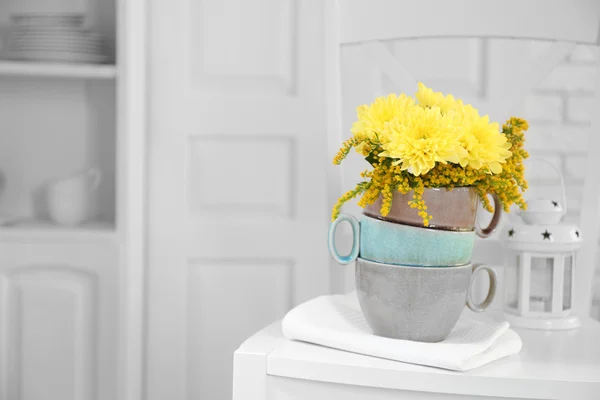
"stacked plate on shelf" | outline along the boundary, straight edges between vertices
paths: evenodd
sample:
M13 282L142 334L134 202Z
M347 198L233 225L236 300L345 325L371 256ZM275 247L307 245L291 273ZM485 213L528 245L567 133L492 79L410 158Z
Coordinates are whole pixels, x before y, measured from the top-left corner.
M52 13L29 13L27 14L15 14L11 16L12 27L11 31L10 50L11 58L23 60L86 63L101 63L107 61L104 40L102 36L84 28L84 14Z

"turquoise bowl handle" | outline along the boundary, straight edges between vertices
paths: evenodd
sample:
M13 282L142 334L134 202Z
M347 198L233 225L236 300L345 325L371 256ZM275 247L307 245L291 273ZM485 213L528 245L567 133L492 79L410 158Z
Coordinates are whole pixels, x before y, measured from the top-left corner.
M354 217L348 214L341 214L330 226L329 230L328 247L333 258L340 264L345 265L354 261L358 257L360 237L360 225L358 220ZM339 255L335 246L335 236L338 224L344 221L348 221L352 227L353 235L353 239L352 250L348 255L344 256Z

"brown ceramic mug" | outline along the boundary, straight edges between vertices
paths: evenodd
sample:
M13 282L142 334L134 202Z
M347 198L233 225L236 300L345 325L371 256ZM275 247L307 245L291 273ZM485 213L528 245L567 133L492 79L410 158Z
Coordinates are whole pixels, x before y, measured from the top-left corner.
M476 231L477 235L483 238L490 236L500 222L502 207L498 197L492 193L494 212L492 219L487 227L481 228L477 223L477 213L479 201L479 196L473 187L457 187L452 189L442 188L425 188L423 195L423 199L427 207L427 213L433 216L429 224L429 228L456 231ZM423 221L416 209L410 208L409 202L413 200L413 191L403 194L396 191L393 195L391 208L389 214L385 217L380 214L381 202L381 197L371 205L366 206L363 213L368 216L391 222L423 227Z

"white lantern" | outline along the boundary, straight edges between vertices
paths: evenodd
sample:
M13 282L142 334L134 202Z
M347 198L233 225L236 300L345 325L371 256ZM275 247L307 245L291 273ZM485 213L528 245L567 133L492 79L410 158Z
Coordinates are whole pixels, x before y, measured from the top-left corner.
M509 224L508 228L502 234L503 244L507 250L507 257L505 263L505 288L504 311L506 318L512 325L525 328L556 330L573 329L580 325L579 318L571 313L573 302L573 289L576 261L576 254L582 243L581 233L577 225L560 223L565 213L563 188L563 204L557 201L541 199L528 201L528 209L520 213L522 219L520 223Z

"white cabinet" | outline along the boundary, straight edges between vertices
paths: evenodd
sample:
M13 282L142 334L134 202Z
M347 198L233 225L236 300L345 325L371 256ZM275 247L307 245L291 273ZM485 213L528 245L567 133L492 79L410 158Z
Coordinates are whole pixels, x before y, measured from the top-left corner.
M112 399L116 397L118 298L118 285L119 255L114 244L100 242L80 243L74 242L68 244L33 241L29 243L15 242L0 242L0 360L0 400L65 400Z
M145 20L144 0L0 1L0 171L7 185L0 192L0 400L108 400L141 398L142 326L144 220L145 56L144 52ZM85 28L104 35L108 63L90 64L13 60L8 52L11 24L10 15L18 12L81 12L85 14ZM74 227L57 225L49 218L42 194L46 182L89 167L102 169L103 179L92 201L94 211L87 222ZM18 217L9 224L2 223L12 216Z

